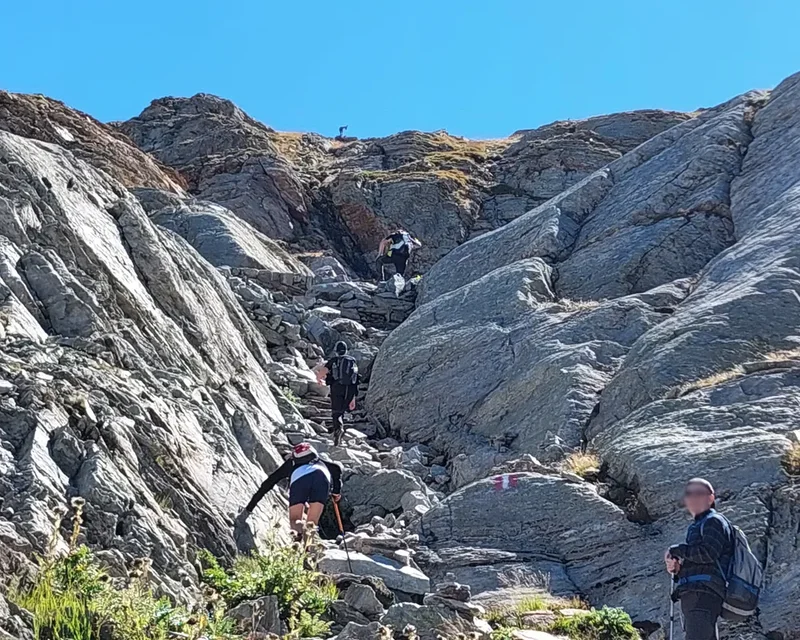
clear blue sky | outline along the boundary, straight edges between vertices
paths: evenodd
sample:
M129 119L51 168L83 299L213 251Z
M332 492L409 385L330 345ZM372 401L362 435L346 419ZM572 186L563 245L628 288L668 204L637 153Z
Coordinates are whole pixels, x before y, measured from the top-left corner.
M278 129L335 134L339 124L350 124L350 134L362 137L384 135L404 129L445 130L472 137L497 137L557 120L639 108L691 109L712 105L751 88L767 88L800 69L800 3L796 0L561 0L371 0L136 0L6 0L0 10L0 87L13 91L45 93L106 121L133 117L156 97L210 92L229 98L257 118Z

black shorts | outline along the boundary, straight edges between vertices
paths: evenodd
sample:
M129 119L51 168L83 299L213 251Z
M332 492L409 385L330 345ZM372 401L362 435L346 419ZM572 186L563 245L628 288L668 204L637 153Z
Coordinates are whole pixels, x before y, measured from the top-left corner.
M294 506L299 504L316 503L326 503L330 494L330 481L323 471L316 470L301 477L290 485L289 500L290 506Z

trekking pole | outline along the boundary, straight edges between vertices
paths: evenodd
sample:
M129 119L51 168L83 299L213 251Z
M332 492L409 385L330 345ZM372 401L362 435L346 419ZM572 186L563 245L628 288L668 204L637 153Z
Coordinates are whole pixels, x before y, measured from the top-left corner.
M334 500L333 505L338 525L342 536L342 540L347 559L348 567L351 574L354 574L352 567L350 558L349 553L346 542L345 533L338 504L338 502Z
M669 636L669 640L673 640L675 604L674 597L675 582L674 577L670 576L670 617Z

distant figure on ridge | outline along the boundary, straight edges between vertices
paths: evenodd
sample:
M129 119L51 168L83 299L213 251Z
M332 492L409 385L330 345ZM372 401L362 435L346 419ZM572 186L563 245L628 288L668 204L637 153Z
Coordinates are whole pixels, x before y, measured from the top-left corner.
M380 270L381 280L387 280L385 268L388 265L393 265L396 273L405 276L407 264L412 251L421 247L422 243L405 230L399 229L386 237L380 242L378 250L379 255L378 260L378 266Z
M339 464L321 459L312 445L304 442L295 446L287 460L265 480L243 511L240 517L247 518L253 511L261 499L281 480L289 479L289 512L290 526L297 536L303 535L304 522L310 522L317 526L325 504L331 495L336 502L340 497L342 485L341 480L342 469Z
M343 137L344 139L344 132L348 129L348 125L344 125L339 127L339 133L338 138L342 139Z
M354 411L359 378L357 362L348 353L347 343L340 341L335 344L335 355L323 365L315 368L318 381L328 385L330 389L331 410L333 422L334 445L339 446L345 431L344 416L347 411Z

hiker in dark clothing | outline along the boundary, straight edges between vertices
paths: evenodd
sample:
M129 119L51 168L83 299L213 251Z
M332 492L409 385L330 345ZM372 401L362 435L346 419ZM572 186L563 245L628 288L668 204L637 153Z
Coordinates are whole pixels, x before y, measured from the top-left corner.
M734 544L733 533L726 519L715 511L715 494L712 485L702 478L694 478L687 483L683 499L687 509L694 519L687 531L686 543L670 546L665 555L667 571L672 574L676 586L673 597L680 600L682 617L686 640L714 640L718 638L717 621L721 614L726 587L725 573L732 559Z
M379 245L378 254L379 252L378 264L381 274L381 280L387 280L385 268L388 265L393 265L396 273L405 276L407 264L412 251L421 247L421 242L402 229L399 229L383 239Z
M317 525L329 496L338 502L341 492L341 481L342 467L336 463L321 459L314 447L307 443L302 443L295 446L289 458L265 480L243 511L244 519L251 514L261 499L280 481L289 479L289 516L292 529L298 534L302 533L305 521Z
M346 343L340 341L335 346L335 355L321 367L316 368L318 382L327 384L330 388L331 414L332 412L334 444L339 447L344 433L344 416L347 411L353 411L355 407L355 399L358 389L358 367L354 358L348 354L348 348Z

